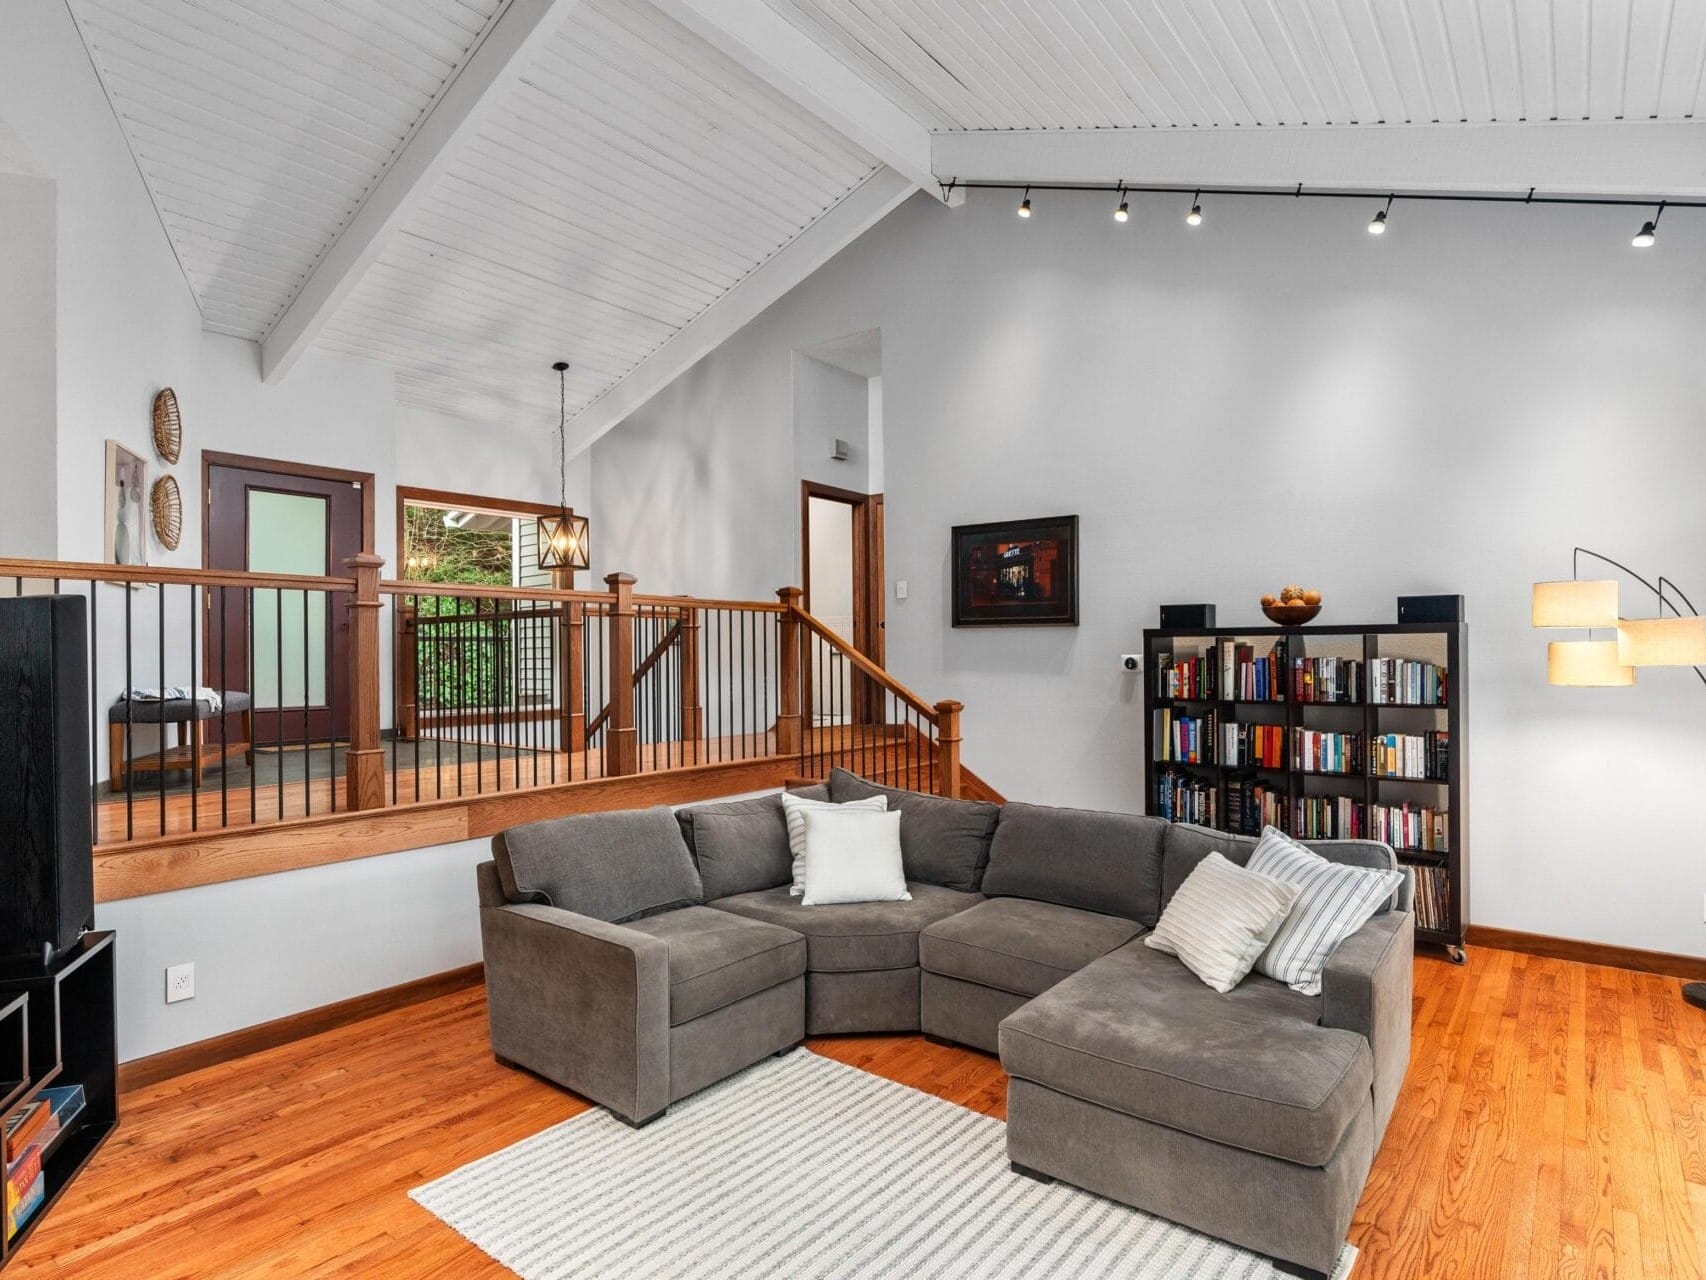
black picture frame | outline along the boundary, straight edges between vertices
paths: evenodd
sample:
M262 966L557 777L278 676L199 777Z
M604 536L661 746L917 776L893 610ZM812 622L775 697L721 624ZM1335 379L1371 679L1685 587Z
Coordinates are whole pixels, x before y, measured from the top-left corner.
M957 627L1017 625L1078 625L1078 515L1061 516L954 526L951 533L952 588L951 626Z

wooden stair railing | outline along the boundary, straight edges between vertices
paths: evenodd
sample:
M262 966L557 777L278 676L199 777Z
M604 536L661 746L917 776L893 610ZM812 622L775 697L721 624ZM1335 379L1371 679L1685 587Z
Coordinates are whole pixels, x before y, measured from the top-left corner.
M962 796L963 781L960 757L962 704L952 699L929 703L801 606L799 589L789 587L777 592L782 605L783 715L778 724L779 751L797 742L803 776L822 776L830 766L875 768L904 785L955 798ZM829 699L833 708L838 663L851 669L848 701L857 733L825 743L821 726L805 727L802 695L816 678L821 684L825 657L831 670ZM814 640L819 662L813 664Z

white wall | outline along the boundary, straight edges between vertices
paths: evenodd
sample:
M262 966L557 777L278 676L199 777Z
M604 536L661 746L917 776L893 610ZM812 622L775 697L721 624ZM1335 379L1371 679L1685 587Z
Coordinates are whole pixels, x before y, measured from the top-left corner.
M369 471L375 475L376 550L394 563L396 483L520 498L554 498L558 475L550 422L489 427L398 408L389 369L313 351L275 386L260 383L255 344L203 332L195 303L63 2L18 0L0 7L0 155L31 157L57 194L57 318L49 341L14 347L10 329L0 330L0 404L31 379L52 394L44 421L39 392L31 399L29 435L20 417L4 419L8 459L45 440L53 450L57 480L45 487L46 510L56 507L57 533L44 548L32 545L35 519L6 495L0 509L0 555L39 554L74 560L100 559L104 440L116 438L160 468L149 441L149 409L161 385L177 389L185 420L185 452L175 471L186 500L184 537L176 554L150 543L154 564L200 564L200 451L210 449ZM478 960L473 872L484 843L470 842L99 906L97 923L120 929L120 1054L132 1058ZM0 279L39 241L33 224L13 222L11 196L0 195ZM163 967L187 959L198 963L198 998L169 1008L163 1004ZM123 682L122 660L110 645L100 656L99 684L115 694ZM187 632L188 607L181 588L167 600L169 638ZM153 624L155 592L130 592L139 628ZM570 501L585 508L588 462L571 469ZM104 636L125 594L102 587ZM170 683L190 678L188 669L167 672Z
M1484 924L1688 953L1706 952L1694 797L1706 756L1706 693L1688 672L1646 671L1633 692L1563 690L1545 685L1545 636L1527 627L1529 583L1568 574L1570 547L1583 543L1706 592L1703 311L1706 218L1684 210L1652 252L1630 250L1630 211L1398 205L1384 239L1362 232L1371 211L1358 203L1216 199L1202 228L1186 228L1176 201L1138 197L1130 224L1114 224L1105 197L1049 195L1028 223L1014 218L1006 195L974 195L962 211L920 197L896 212L593 447L593 479L606 557L669 568L653 589L759 592L799 575L788 446L791 352L851 332L881 328L888 578L909 580L910 598L888 602L888 656L898 677L927 696L965 701L965 761L1012 798L1141 810L1144 737L1138 681L1117 669L1163 601L1216 601L1223 623L1258 622L1257 596L1296 580L1324 591L1324 622L1391 621L1397 594L1463 592L1470 620L1472 919ZM1075 512L1082 518L1082 627L952 630L948 625L948 529L953 523ZM662 497L683 519L627 519L622 512ZM1629 612L1649 607L1626 587Z
M8 529L15 530L16 556L52 557L57 531L55 424L56 411L55 270L55 184L49 178L5 172L4 153L0 153L0 322L0 435L6 443L6 456L0 470L0 512Z

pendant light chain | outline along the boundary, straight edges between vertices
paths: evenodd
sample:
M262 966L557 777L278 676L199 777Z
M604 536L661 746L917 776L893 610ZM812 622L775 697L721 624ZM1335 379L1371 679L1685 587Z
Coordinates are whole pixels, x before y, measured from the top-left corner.
M559 368L560 396L559 448L560 496L560 508L567 510L566 492L566 365Z

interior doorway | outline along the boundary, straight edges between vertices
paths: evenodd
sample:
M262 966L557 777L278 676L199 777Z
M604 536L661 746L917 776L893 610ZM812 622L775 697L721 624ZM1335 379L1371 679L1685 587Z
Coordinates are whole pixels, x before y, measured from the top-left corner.
M807 610L879 666L885 663L883 567L883 495L864 494L807 480L802 482L802 553L804 604ZM829 660L827 648L819 647L813 651L813 668L807 681L808 716L813 724L872 723L878 693L845 662L834 662L824 669L817 669Z
M348 739L350 594L259 589L206 592L205 682L212 688L250 694L254 746L271 746ZM345 561L373 546L373 475L366 473L203 451L204 528L204 568L269 573L345 576ZM242 726L230 715L216 730L222 742L242 740Z

